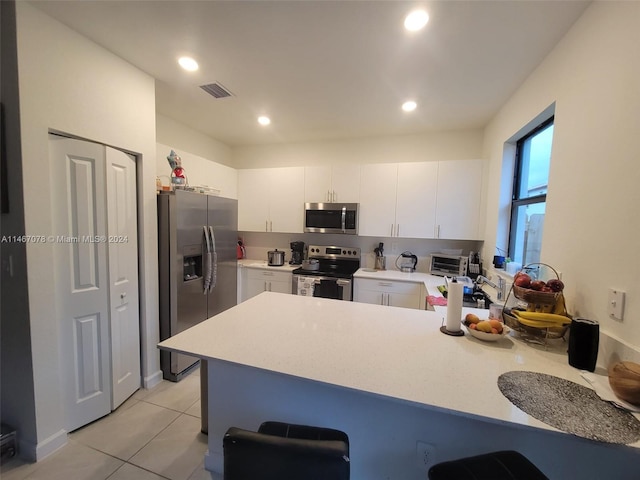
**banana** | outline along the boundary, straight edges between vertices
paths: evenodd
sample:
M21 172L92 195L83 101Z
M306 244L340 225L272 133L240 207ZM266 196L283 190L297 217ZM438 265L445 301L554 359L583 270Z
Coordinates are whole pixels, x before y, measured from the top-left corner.
M559 294L556 300L556 303L553 308L552 313L558 314L562 315L566 313L566 309L565 304L564 297L562 293Z
M554 314L550 313L521 311L515 310L511 311L515 315L519 322L525 325L539 328L560 327L569 323L570 323L571 319L563 315Z
M528 311L512 310L517 316L531 320L536 320L552 322L561 323L569 323L570 319L566 316L557 314L540 312L532 312Z

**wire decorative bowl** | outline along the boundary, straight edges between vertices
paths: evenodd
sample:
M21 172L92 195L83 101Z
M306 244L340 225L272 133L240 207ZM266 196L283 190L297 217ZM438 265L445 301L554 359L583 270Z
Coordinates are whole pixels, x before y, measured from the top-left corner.
M509 303L509 298L513 292L514 297L520 301L523 310L529 311L549 313L554 313L565 316L570 319L566 309L563 292L544 292L523 288L512 284L505 300L505 305ZM545 345L547 340L552 339L564 339L570 325L569 324L562 326L541 328L524 325L512 314L510 309L505 308L502 315L504 323L513 330L521 334L524 340ZM544 266L552 270L559 280L559 273L551 266L544 263L533 263L525 266L519 273L524 273L526 270L536 266Z

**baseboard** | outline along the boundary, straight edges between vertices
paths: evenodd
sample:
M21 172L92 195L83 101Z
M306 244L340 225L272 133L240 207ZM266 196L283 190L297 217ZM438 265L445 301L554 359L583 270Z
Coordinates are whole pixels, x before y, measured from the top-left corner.
M218 453L212 453L208 450L205 455L204 461L204 465L206 470L215 474L223 475L223 469L224 459L222 454Z
M62 429L53 435L43 441L36 444L19 438L18 441L18 456L23 459L32 462L40 461L64 446L68 443L68 436L66 430Z
M143 388L148 389L150 389L162 382L163 378L163 374L161 370L156 371L156 372L149 376L144 377L143 380Z

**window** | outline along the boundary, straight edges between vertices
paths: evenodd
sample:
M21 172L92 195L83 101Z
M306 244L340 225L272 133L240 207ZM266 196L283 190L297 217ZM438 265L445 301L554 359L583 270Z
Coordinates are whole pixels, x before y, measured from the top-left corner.
M509 255L512 260L523 265L540 261L541 246L546 203L546 199L554 124L552 117L517 141L516 148L516 157L509 237Z

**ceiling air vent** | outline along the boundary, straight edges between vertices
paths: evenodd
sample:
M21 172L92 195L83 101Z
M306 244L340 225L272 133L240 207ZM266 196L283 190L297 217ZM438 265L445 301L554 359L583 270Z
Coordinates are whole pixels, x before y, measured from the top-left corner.
M209 94L218 99L232 96L232 93L230 92L224 87L219 83L210 83L212 84L203 85L199 87Z

